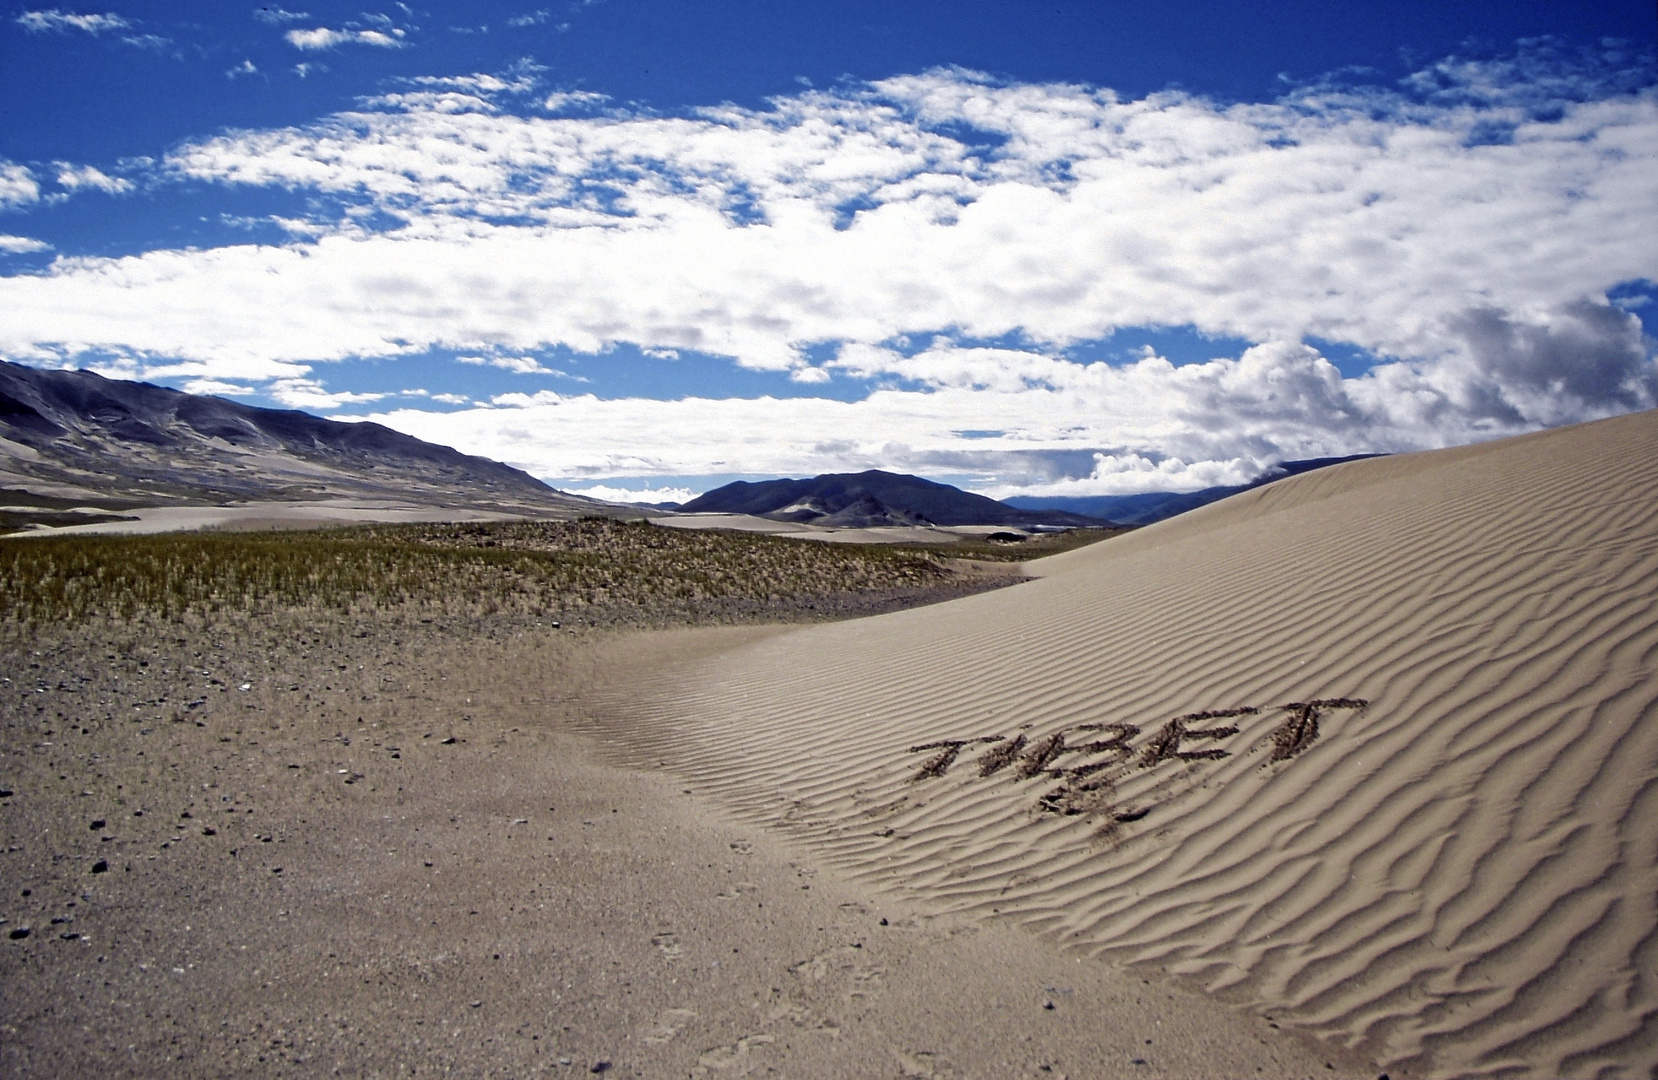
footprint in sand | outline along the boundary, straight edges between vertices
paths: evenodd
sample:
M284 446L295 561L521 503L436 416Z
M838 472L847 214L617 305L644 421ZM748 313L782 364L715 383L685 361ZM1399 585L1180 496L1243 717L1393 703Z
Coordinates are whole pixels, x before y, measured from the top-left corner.
M786 1022L799 1028L833 1036L840 1034L840 1027L832 1021L820 1016L810 1007L795 1001L775 988L772 993L767 1018L773 1022Z
M790 973L807 982L822 982L831 978L846 979L844 993L849 1000L867 997L880 988L886 969L865 965L862 949L844 946L799 962L789 967Z
M729 846L731 850L737 853L746 855L752 853L753 846L751 842L744 840L730 842Z
M928 1051L920 1051L908 1052L895 1049L894 1053L899 1062L899 1076L904 1077L928 1078L928 1080L947 1080L958 1076L957 1072L948 1060L934 1052Z
M651 943L657 948L669 959L675 959L682 955L683 951L678 935L671 932L659 932L651 937Z
M643 1033L643 1041L648 1044L657 1045L669 1042L676 1036L692 1021L696 1019L698 1015L695 1011L686 1009L668 1009L659 1016L654 1024Z
M717 899L735 899L745 894L757 892L759 887L753 883L745 882L736 882L727 890L716 894Z
M698 1058L698 1067L692 1070L692 1076L706 1076L713 1072L736 1076L749 1075L762 1065L755 1057L755 1051L776 1041L775 1036L762 1033L741 1038L732 1044L716 1047L706 1051Z

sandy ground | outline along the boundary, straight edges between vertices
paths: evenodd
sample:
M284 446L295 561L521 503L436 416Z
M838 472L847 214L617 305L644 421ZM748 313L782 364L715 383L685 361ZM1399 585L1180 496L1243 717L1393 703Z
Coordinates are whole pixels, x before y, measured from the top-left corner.
M757 828L666 773L604 765L616 735L587 704L655 670L790 636L780 627L576 634L525 624L468 625L294 616L244 625L119 627L48 634L8 648L0 698L6 752L0 775L0 1074L19 1077L264 1075L1037 1077L1370 1075L1366 1061L1338 1055L1266 1017L1244 1015L1160 980L1079 957L1014 927L943 915L851 880L788 836Z
M998 532L1024 532L1005 526L971 526L949 527L925 526L891 526L860 528L828 527L796 522L782 522L753 515L724 513L654 515L648 519L654 524L667 527L691 529L723 529L788 536L792 538L847 543L945 543Z
M1658 1076L1658 413L1650 412L1466 448L1344 464L1270 485L1124 536L1031 565L1041 579L938 606L797 631L634 681L609 704L616 760L657 764L737 810L744 820L797 837L862 885L896 892L928 912L1014 925L1309 1029L1401 1076Z
M945 1076L1650 1076L1658 1061L1658 412L1455 450L1356 462L1296 477L1029 567L1037 579L928 607L805 627L571 633L507 617L457 622L305 615L202 627L48 628L3 650L0 779L0 1073L22 1076L291 1074Z
M207 529L238 530L293 529L380 523L497 521L526 520L521 514L358 499L336 499L310 502L258 502L227 506L174 506L146 507L120 511L122 516L137 519L36 529L19 536L42 536L78 534L149 534Z

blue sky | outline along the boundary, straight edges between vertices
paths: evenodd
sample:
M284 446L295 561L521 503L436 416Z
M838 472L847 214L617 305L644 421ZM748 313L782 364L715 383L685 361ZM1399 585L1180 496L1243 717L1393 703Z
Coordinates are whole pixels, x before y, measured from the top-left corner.
M205 4L152 2L17 7L0 20L0 356L43 366L75 366L339 417L363 417L519 465L566 488L692 493L728 479L884 466L949 480L994 494L1100 494L1238 482L1285 458L1448 445L1658 405L1652 329L1658 250L1658 103L1654 6L1643 3L911 3Z

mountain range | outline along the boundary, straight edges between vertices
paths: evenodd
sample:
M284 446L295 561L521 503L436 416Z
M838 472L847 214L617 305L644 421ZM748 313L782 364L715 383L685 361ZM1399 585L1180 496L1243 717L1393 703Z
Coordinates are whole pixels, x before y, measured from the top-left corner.
M1291 476L1342 463L1381 455L1363 454L1344 457L1330 457L1283 462L1248 484L1212 487L1190 492L1153 492L1111 496L1069 497L1019 496L1006 500L1008 505L1029 510L1057 510L1108 519L1120 525L1148 525L1253 488Z
M0 488L0 502L23 505L84 501L115 507L364 498L552 516L614 511L610 505L557 491L519 469L402 434L375 423L331 421L298 411L256 408L221 398L190 394L145 383L104 378L90 371L41 370L0 360Z
M852 474L824 474L814 478L732 483L708 492L678 507L679 513L733 513L822 526L851 527L934 525L939 526L1077 527L1104 526L1111 523L1095 517L1057 509L1022 509L944 484L909 475L873 470Z

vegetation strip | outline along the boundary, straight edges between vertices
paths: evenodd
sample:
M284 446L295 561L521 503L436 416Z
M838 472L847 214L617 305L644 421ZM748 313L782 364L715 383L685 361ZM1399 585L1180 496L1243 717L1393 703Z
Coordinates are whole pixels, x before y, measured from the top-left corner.
M376 526L304 531L28 538L0 545L0 623L20 627L90 618L164 617L318 607L344 611L417 607L452 616L503 611L609 622L835 617L960 595L1016 580L972 580L952 569L944 557L970 554L956 549L818 543L747 533L668 529L642 523L586 518L580 521ZM982 545L1006 559L1023 545Z

